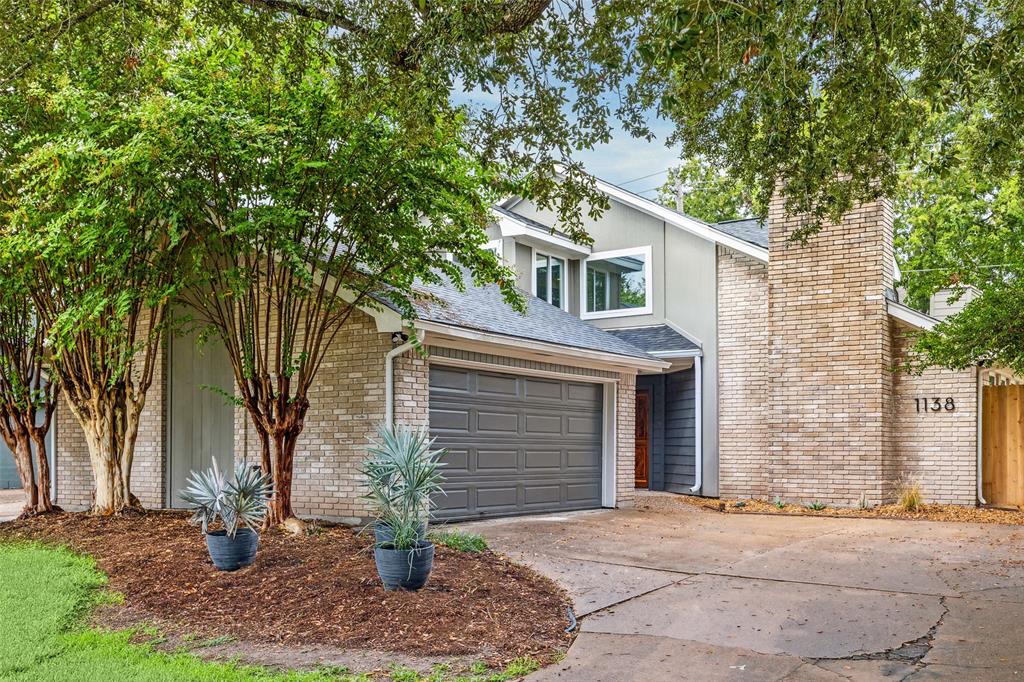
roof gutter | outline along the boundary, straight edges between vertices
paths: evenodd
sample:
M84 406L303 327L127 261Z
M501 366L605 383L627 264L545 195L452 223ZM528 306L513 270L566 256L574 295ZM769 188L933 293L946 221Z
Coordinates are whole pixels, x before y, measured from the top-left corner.
M519 337L515 337L441 323L418 320L413 324L417 329L455 339L485 343L489 345L552 356L551 361L578 366L588 366L595 363L604 365L613 370L629 369L659 372L670 367L672 363L650 356L644 357L624 355L596 350L573 347ZM580 362L588 360L592 362Z

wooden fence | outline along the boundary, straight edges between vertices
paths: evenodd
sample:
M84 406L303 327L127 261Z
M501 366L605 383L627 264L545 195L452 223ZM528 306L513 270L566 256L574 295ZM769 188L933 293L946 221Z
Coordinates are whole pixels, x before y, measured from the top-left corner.
M982 494L988 504L1001 507L1024 507L1024 411L1024 385L983 386L982 445Z

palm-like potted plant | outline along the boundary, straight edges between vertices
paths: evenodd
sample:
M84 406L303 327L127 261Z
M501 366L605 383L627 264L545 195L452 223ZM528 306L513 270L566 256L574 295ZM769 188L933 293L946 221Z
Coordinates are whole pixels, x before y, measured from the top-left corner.
M271 479L257 468L242 463L238 464L230 477L221 473L214 458L213 466L205 471L192 472L180 496L193 509L192 524L201 526L206 538L207 549L214 564L221 571L232 571L253 564L258 547L258 529L267 514L271 493Z
M372 443L361 472L367 477L368 491L366 498L372 502L376 516L375 535L375 561L385 589L419 589L426 583L433 565L434 545L425 538L434 496L442 493L441 458L446 454L445 450L430 450L434 442L425 429L415 429L402 425L383 425L378 428L378 440Z

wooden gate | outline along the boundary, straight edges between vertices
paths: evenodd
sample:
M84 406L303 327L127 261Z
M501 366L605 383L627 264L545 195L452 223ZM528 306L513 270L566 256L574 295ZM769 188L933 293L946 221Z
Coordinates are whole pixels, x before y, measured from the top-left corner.
M982 492L986 502L990 505L1004 507L1024 507L1024 411L1024 385L983 386L982 445Z

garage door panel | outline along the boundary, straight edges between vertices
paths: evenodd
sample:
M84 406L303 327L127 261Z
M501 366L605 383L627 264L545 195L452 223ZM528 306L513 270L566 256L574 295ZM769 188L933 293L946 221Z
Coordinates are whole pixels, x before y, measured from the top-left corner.
M476 387L479 394L496 397L502 396L509 397L519 397L519 383L515 376L478 373L476 376Z
M601 453L592 449L584 450L578 450L572 449L567 452L567 468L572 469L577 469L590 468L599 471L601 466Z
M439 519L459 519L599 507L601 502L603 386L592 384L450 368L431 368L431 433L436 439L435 446L451 449L444 472L447 497L439 497L437 515Z
M533 486L527 486L524 492L524 503L527 505L558 505L562 500L562 485L535 485Z
M596 484L588 483L582 484L570 484L566 485L566 498L567 502L588 502L596 497L599 498L600 494L600 486Z
M468 409L436 409L432 407L429 411L430 428L437 431L448 430L464 432L468 430L470 425L470 413Z
M490 432L504 435L509 434L518 435L519 431L520 415L513 413L507 413L478 411L476 421L476 432L481 433Z
M528 378L524 380L525 388L525 395L527 399L549 399L559 401L563 401L564 382Z
M519 450L500 450L478 449L476 452L476 464L475 471L483 473L494 474L505 473L515 475L519 470Z
M470 390L469 382L472 376L466 372L456 369L452 369L440 367L430 367L430 387L431 391L451 390L465 393Z
M525 423L526 431L525 435L545 434L545 435L562 433L563 420L561 416L554 416L542 414L527 414Z
M525 453L525 467L527 471L541 469L558 470L562 470L563 454L561 450L531 450L527 449Z

